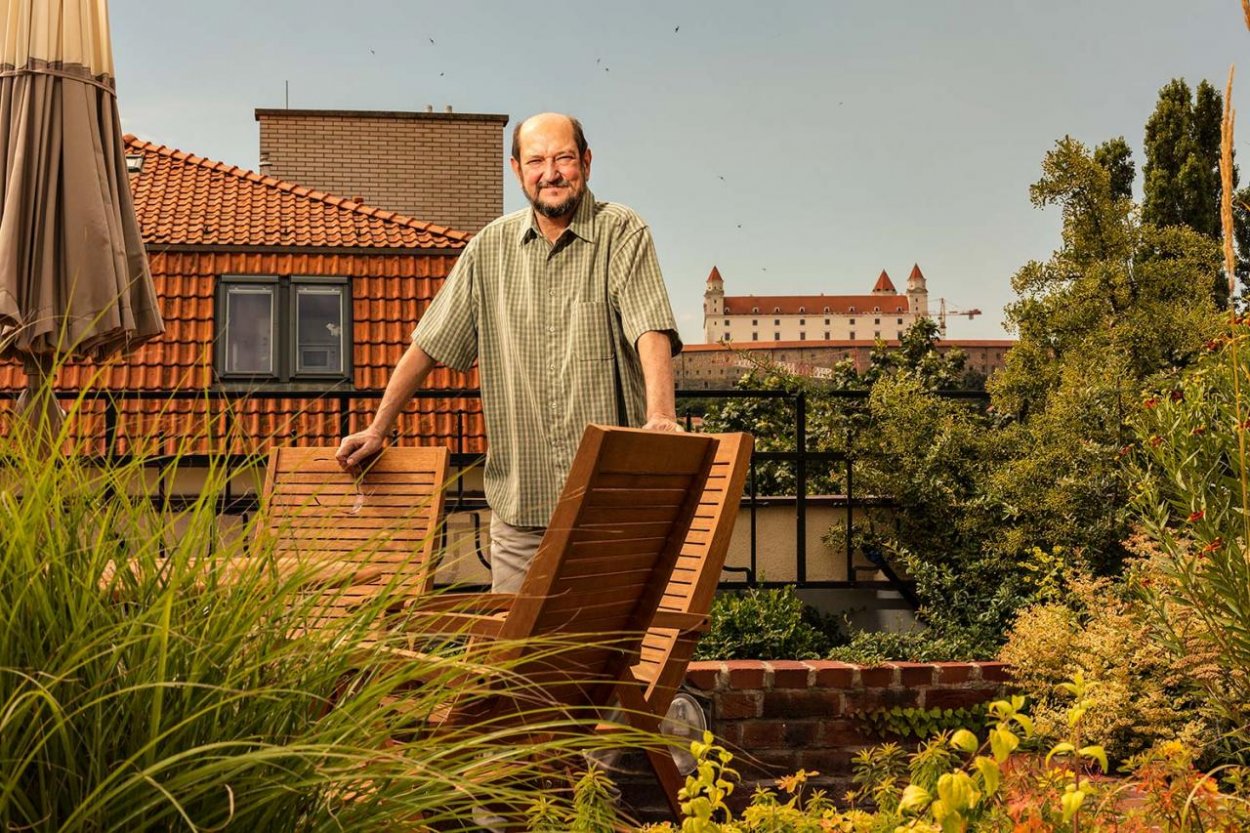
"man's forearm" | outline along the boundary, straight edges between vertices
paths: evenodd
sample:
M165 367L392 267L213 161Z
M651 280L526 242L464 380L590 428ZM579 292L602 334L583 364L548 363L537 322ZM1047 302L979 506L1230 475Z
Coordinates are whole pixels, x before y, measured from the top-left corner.
M411 343L397 364L388 382L380 404L370 427L376 429L383 435L390 431L399 415L428 375L435 363L427 353L415 343Z
M659 418L676 420L674 381L670 338L665 332L649 331L641 335L636 343L645 384L646 404L646 421L650 421Z

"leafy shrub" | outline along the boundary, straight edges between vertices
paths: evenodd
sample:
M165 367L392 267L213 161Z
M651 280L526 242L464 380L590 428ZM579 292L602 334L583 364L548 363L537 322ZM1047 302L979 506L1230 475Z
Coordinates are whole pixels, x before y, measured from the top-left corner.
M925 739L943 732L952 732L962 727L979 734L985 726L987 710L985 703L973 707L941 708L896 707L854 713L854 717L865 725L879 737L894 737L904 740Z
M865 665L875 665L890 661L924 662L971 661L992 656L996 649L993 643L956 632L949 635L940 634L930 628L920 628L902 632L858 631L852 634L847 644L834 647L827 655L828 659Z
M1088 696L1093 706L1086 719L1088 732L1102 739L1110 756L1125 759L1165 741L1178 740L1189 746L1200 746L1212 733L1210 725L1201 718L1188 679L1188 663L1159 650L1152 640L1144 609L1135 596L1131 587L1156 580L1157 568L1143 559L1129 563L1130 582L1074 577L1067 582L1066 602L1056 601L1031 606L1020 613L998 658L1009 664L1018 689L1029 697L1038 735L1052 741L1066 734L1066 701L1057 686L1079 673L1090 683Z
M753 588L744 591L720 593L712 605L709 632L700 639L695 655L697 659L813 659L822 657L840 637L836 619L825 616L799 599L792 586L778 589Z
M556 760L578 745L567 737L543 743L513 727L430 735L424 717L453 698L467 706L497 685L448 646L429 644L423 654L394 652L410 645L407 634L379 629L378 622L404 591L389 586L330 628L320 625L325 598L348 588L309 592L312 567L279 570L277 542L253 521L238 535L222 536L216 509L232 474L221 457L208 460L204 487L187 508L163 498L152 485L176 481L182 458L115 460L69 454L50 463L39 442L26 443L0 438L0 772L0 829L111 833L182 830L303 831L411 829L415 818L437 825L469 817L483 794L521 807L531 795L536 760ZM53 449L67 444L78 415L72 413Z
M1250 330L1243 321L1211 344L1208 353L1191 369L1178 375L1144 399L1136 418L1140 465L1132 503L1145 531L1159 551L1160 580L1143 588L1155 634L1177 660L1195 656L1209 671L1194 677L1205 693L1204 705L1226 728L1233 752L1250 756L1250 472L1247 457L1247 432L1250 427L1250 370L1245 353Z

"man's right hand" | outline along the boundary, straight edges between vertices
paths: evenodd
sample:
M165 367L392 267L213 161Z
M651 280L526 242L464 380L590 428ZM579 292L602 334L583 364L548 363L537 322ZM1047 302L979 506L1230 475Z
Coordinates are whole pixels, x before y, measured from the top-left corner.
M336 453L336 461L346 471L357 471L359 466L381 450L385 441L382 433L371 426L359 432L349 435L342 440L339 448Z

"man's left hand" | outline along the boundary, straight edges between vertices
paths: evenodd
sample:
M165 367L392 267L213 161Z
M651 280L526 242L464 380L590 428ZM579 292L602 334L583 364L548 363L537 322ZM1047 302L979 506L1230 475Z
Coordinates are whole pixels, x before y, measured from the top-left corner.
M678 423L675 417L664 415L658 416L651 416L643 426L643 430L648 430L668 432L683 432L684 428Z

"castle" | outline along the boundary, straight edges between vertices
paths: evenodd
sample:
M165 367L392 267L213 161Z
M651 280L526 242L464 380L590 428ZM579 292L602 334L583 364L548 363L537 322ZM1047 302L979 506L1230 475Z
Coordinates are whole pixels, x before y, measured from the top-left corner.
M720 271L714 266L709 274L704 295L705 341L710 344L725 342L854 341L896 340L919 318L929 316L928 292L925 278L918 265L914 265L907 281L905 295L898 292L886 271L882 271L869 295L726 296Z

